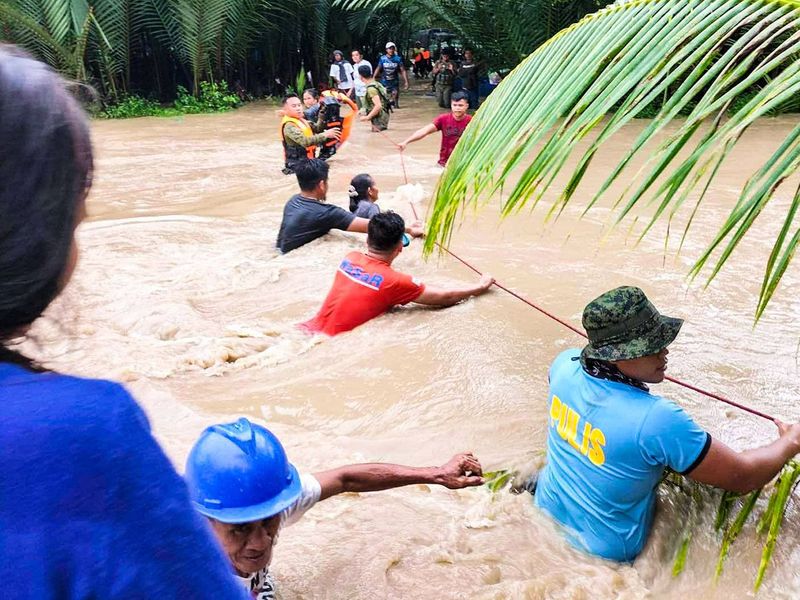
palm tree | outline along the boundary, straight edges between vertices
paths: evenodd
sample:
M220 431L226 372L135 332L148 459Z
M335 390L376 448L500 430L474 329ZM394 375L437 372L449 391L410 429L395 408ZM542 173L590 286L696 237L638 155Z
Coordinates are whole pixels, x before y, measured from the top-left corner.
M501 212L505 216L538 203L575 149L592 131L595 135L548 214L555 217L565 209L599 149L621 127L647 108L656 107L655 115L584 208L588 211L621 175L635 157L647 154L648 161L616 203L617 223L645 200L656 207L641 236L661 217L672 218L694 190L698 190L692 217L706 194L709 185L747 128L759 117L797 101L800 83L800 3L794 0L632 0L600 10L554 36L522 62L485 102L462 137L437 187L426 248L449 241L458 210L505 189ZM750 177L717 234L695 263L690 273L694 278L711 260L711 282L783 181L800 166L800 124ZM800 229L793 223L800 204L800 190L796 192L783 222L777 225L756 308L756 320L762 315L790 261L800 239ZM666 132L667 123L677 123L675 131ZM645 150L649 142L658 144L655 151ZM692 222L690 217L680 244Z
M72 78L82 82L87 79L85 56L90 35L93 27L102 35L92 7L84 0L1 0L0 5L0 25L13 35L14 39Z

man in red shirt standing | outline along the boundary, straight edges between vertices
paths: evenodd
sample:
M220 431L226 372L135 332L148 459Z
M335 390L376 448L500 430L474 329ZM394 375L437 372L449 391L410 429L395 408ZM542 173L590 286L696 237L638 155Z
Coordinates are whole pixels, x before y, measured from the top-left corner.
M414 302L420 304L446 307L453 305L467 298L485 293L495 281L491 276L483 275L477 284L451 288L441 288L425 285L410 276L391 269L392 261L403 251L405 222L397 213L390 211L375 215L369 220L366 253L355 251L348 254L338 268L333 285L320 310L313 319L300 325L310 333L322 333L333 336L352 329L382 314L394 306Z
M421 139L437 131L442 131L439 165L445 166L457 143L471 119L467 112L469 105L469 100L466 92L457 92L451 95L451 113L438 115L433 122L419 129L398 145L403 152L408 144Z

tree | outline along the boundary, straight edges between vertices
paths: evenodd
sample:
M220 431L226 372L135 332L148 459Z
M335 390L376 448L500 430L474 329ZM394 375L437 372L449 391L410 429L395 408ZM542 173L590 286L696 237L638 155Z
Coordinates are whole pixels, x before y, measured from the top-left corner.
M560 30L587 14L609 3L608 0L342 0L335 0L337 4L348 10L375 13L390 7L402 11L401 23L411 21L421 24L427 21L427 26L444 28L456 34L463 43L479 52L481 57L496 68L514 66L536 48Z
M746 130L757 118L797 101L800 90L800 3L791 0L637 0L616 4L587 17L548 40L513 71L483 105L463 135L437 187L425 249L431 252L435 241L448 242L459 209L492 196L502 188L510 191L502 201L503 216L538 203L581 140L593 132L597 135L581 156L558 200L551 206L549 215L556 216L568 205L598 151L614 132L655 103L655 114L628 152L584 207L588 211L629 166L633 158L645 154L647 145L665 137L648 156L648 163L616 202L618 223L645 200L656 208L642 236L665 214L671 219L693 191L700 190L693 211L699 207L712 180ZM694 264L690 274L695 277L710 260L713 264L709 281L717 274L782 182L800 166L800 124L750 178L716 236ZM756 320L763 314L795 252L800 236L795 220L800 203L798 189L784 219L776 228L774 245L768 258L756 310ZM681 114L686 114L672 134L664 129ZM693 221L689 218L681 243Z

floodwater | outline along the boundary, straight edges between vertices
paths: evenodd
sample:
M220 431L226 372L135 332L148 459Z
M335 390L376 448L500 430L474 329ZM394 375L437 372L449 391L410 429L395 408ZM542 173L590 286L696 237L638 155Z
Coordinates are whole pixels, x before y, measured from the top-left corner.
M340 258L364 244L362 235L337 232L282 257L273 246L284 202L295 192L295 180L280 173L282 158L275 107L257 102L229 114L93 123L98 166L87 221L80 229L81 261L72 285L37 329L34 350L64 371L124 381L148 412L156 434L180 471L191 444L205 425L244 416L266 423L280 436L292 461L303 471L322 470L350 462L386 461L419 465L441 464L457 451L474 450L488 469L531 465L544 449L548 366L557 353L582 340L499 290L446 310L402 308L339 337L321 340L304 336L293 325L313 315L327 291ZM532 507L529 496L416 486L377 494L346 495L323 502L282 535L272 563L284 598L479 598L750 598L762 544L749 523L733 546L724 574L715 586L713 572L720 541L710 525L714 511L708 508L693 537L685 573L674 579L670 571L687 511L680 499L665 496L650 544L633 566L618 566L585 556L567 546L553 525ZM582 217L576 204L555 223L545 223L545 206L499 222L496 202L465 218L450 247L514 289L576 324L587 300L622 283L642 286L662 312L687 319L670 355L670 373L790 421L800 419L797 347L800 275L791 269L759 326L752 328L755 300L778 217L798 182L789 182L712 286L686 282L688 269L736 199L739 186L796 123L795 116L764 120L750 131L711 190L682 253L676 257L674 232L665 254L663 224L638 246L625 225L607 235L608 203ZM410 145L405 162L414 188L404 188L399 156L387 140L358 123L349 143L331 163L330 202L346 206L349 178L360 172L371 172L381 189L381 206L411 216L408 200L420 196L423 214L440 171L436 164L438 137ZM717 438L740 450L774 439L774 426L666 382L655 389L679 402ZM796 598L800 592L800 514L793 502L760 598ZM435 256L425 261L416 240L397 260L396 267L431 283L466 282L476 277L454 260ZM389 135L398 141L437 114L431 98L415 97L393 116ZM627 126L592 165L584 197L629 145L642 123Z

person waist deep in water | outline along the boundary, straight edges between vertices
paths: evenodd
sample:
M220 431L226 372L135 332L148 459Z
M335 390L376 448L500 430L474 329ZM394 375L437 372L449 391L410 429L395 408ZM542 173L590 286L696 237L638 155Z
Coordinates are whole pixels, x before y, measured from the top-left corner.
M12 348L10 340L22 336L70 281L79 256L74 232L86 213L85 200L91 185L93 159L87 119L58 76L45 65L0 44L0 201L0 476L0 596L5 600L21 598L56 598L60 600L153 598L166 599L241 599L247 597L225 566L225 558L205 525L192 509L186 487L152 436L145 414L123 387L113 382L67 376L48 370Z
M459 453L440 467L414 467L384 463L348 465L323 472L302 474L290 463L280 442L267 428L243 418L234 423L214 425L203 432L189 453L185 476L196 510L207 518L242 584L258 600L274 600L275 585L268 571L272 558L273 549L282 528L294 524L318 502L345 492L358 493L381 491L414 484L431 484L457 489L483 484L481 465L472 453Z
M358 216L340 207L326 203L328 188L329 165L321 159L313 159L299 162L296 168L296 176L301 192L293 196L285 205L276 243L277 248L283 253L292 251L326 234L332 229L353 232L366 233L369 220ZM406 232L414 237L421 237L424 233L419 221L406 228Z
M384 313L394 306L412 302L423 305L446 307L454 305L472 296L482 295L490 289L495 280L485 273L477 283L470 285L439 287L426 285L411 276L394 270L391 265L406 245L404 238L404 221L398 214L390 211L374 215L368 223L367 252L350 252L339 265L331 288L316 316L299 326L311 333L321 333L332 336L348 331Z
M684 321L661 315L638 287L619 287L600 296L585 306L582 321L590 342L581 350L568 350L557 356L550 369L547 463L536 483L534 503L565 527L570 543L592 554L615 561L632 561L641 551L650 533L655 509L656 487L667 467L694 480L734 492L744 493L766 485L792 456L800 452L800 424L788 425L776 421L780 438L768 445L738 453L703 430L677 403L650 393L648 385L663 382L667 365L668 347L676 337Z
M363 173L355 176L351 181L348 193L350 198L349 209L351 213L358 217L369 219L381 212L380 209L375 203L379 197L379 189L374 179L369 174Z

